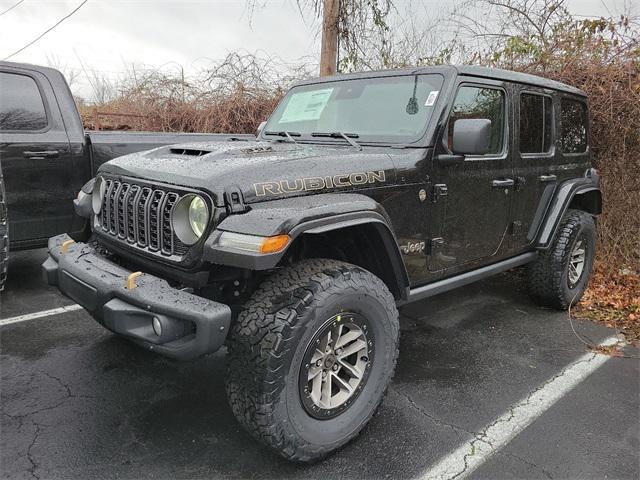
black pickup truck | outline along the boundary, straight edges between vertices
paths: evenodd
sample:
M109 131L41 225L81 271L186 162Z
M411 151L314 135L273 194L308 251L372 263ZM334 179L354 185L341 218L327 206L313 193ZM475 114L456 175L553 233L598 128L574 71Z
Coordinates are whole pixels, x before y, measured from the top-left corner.
M0 61L0 160L4 176L11 249L15 250L45 246L48 238L58 233L69 232L73 235L85 230L86 220L74 215L73 200L81 188L94 174L102 163L119 156L170 144L199 141L224 141L230 139L252 139L253 135L241 135L129 132L85 132L82 121L65 78L58 70L45 67ZM0 266L7 260L8 241L3 234L1 241Z

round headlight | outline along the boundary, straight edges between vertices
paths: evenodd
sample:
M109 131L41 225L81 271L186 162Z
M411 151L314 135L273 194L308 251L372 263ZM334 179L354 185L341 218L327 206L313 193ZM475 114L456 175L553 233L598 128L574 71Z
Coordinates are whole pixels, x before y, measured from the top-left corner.
M106 183L102 177L97 177L95 182L93 186L92 197L92 209L94 214L97 215L99 214L102 208L106 189Z
M172 211L171 221L175 233L179 240L187 245L193 245L201 238L205 231L210 220L209 211L206 202L201 196L193 194L187 194L180 199L175 205Z
M204 232L208 224L209 218L208 209L204 200L199 196L194 196L190 203L188 215L190 225L196 237L200 238Z

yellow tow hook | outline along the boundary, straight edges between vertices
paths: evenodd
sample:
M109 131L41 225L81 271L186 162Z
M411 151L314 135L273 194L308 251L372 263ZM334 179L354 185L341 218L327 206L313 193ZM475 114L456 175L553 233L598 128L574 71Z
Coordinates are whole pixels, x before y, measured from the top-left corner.
M130 274L127 279L126 285L126 289L132 290L133 289L137 288L136 280L139 276L143 275L143 273L139 271Z
M66 254L68 251L71 245L75 243L75 241L71 239L68 240L62 243L61 248L61 254Z

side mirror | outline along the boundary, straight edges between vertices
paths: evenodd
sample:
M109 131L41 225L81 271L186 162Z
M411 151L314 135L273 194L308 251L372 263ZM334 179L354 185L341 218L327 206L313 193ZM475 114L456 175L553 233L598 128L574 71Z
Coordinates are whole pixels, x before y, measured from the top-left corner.
M452 149L455 154L470 155L483 155L489 152L490 148L491 128L491 120L487 119L459 119L455 121L453 131L453 145Z
M266 121L262 121L259 125L256 132L256 136L260 136L260 135L267 123Z

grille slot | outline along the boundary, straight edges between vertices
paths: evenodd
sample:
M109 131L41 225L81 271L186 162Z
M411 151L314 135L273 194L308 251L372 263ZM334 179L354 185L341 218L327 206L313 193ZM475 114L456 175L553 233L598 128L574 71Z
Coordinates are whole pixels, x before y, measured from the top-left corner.
M175 234L171 224L171 217L173 209L181 197L179 193L158 188L153 188L113 179L106 179L105 197L102 210L97 218L103 233L121 242L156 253L166 256L182 256L186 254L189 247L180 241Z

